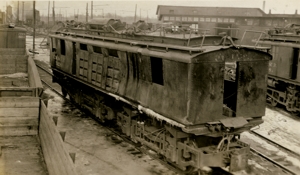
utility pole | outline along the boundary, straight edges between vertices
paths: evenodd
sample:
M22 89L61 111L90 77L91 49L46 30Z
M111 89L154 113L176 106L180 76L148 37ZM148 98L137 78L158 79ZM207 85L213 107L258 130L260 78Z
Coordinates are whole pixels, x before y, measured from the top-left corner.
M88 2L86 5L86 22L88 22Z
M35 7L35 0L33 2L33 55L35 52L35 24L36 20Z
M47 17L48 26L49 28L49 19L50 7L50 1L48 1L48 19Z
M53 1L53 8L52 6L53 10L52 14L53 18L53 25L55 25L55 1Z
M24 23L24 2L22 2L22 26Z
M140 9L140 21L141 19L141 7Z
M93 1L91 1L91 19L93 19Z
M136 21L136 15L137 7L137 3L135 7L135 11L134 24Z
M17 15L17 24L19 24L19 0L18 2Z

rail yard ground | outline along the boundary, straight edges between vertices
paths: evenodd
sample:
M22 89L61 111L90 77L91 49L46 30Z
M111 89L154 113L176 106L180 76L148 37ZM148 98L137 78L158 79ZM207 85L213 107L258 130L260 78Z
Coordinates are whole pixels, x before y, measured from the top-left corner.
M75 163L78 174L168 174L176 174L147 155L142 154L138 152L130 145L114 137L112 133L104 128L86 114L48 89L44 92L48 97L48 108L50 115L58 117L58 125L59 129L66 132L65 142L70 152L76 152L76 156ZM266 115L263 117L264 123L253 129L262 135L300 154L300 134L299 130L300 122L300 117L291 115L281 110L266 108ZM287 164L292 165L294 173L300 174L300 159L297 155L291 156L269 143L247 132L241 134L241 139L265 154L276 156L276 159L281 160ZM290 174L283 171L266 161L257 158L252 155L248 159L249 169L235 173L236 175L257 174L275 175L284 174ZM49 53L48 49L39 46L43 38L36 38L36 46L38 54L33 57L36 61L49 67ZM28 50L32 47L32 37L27 37Z

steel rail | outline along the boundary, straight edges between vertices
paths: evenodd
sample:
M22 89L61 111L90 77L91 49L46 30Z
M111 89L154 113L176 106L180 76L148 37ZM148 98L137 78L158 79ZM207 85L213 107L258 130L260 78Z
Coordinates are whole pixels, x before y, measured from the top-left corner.
M250 150L255 153L262 157L271 162L277 166L288 172L293 175L297 175L298 174L294 172L285 166L279 163L260 152L256 150L255 149L250 147Z
M282 145L278 143L277 143L270 139L260 134L253 130L249 131L250 133L257 136L262 138L275 145L281 148L282 149L283 149L290 152L291 153L292 153L300 157L300 154Z

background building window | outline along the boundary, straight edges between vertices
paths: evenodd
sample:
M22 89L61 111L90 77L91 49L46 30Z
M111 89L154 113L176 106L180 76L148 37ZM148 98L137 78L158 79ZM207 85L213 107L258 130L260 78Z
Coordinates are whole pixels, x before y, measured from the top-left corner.
M170 15L171 14L174 14L174 10L169 10Z
M273 25L275 27L279 26L278 25L278 20L273 20L272 26Z
M265 20L265 25L267 26L271 26L272 24L272 20Z
M188 21L193 21L193 17L188 17Z
M260 20L258 19L254 19L253 22L254 27L255 26L259 26L260 24Z
M165 21L169 21L169 16L164 16L163 19Z
M199 18L198 17L194 17L194 21L199 21Z
M234 18L230 18L229 21L230 23L234 23L235 21L235 19Z
M216 22L217 19L215 18L211 18L211 22Z
M253 25L253 19L247 19L247 25L251 25L249 26Z
M201 17L200 20L202 22L206 21L204 20L206 19Z
M223 22L224 21L225 22L229 22L229 19L228 18L224 18Z
M181 17L175 17L176 22L177 21L181 21Z
M170 17L170 21L175 21L175 17L171 16L173 17Z
M182 21L187 21L187 17L182 17Z
M218 18L218 22L223 22L223 18Z

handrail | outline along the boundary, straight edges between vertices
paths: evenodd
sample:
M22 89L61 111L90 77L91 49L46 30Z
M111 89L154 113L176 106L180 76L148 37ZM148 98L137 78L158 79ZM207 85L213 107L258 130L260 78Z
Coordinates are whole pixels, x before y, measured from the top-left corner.
M140 45L148 47L151 46L155 47L166 48L166 50L170 49L182 50L190 52L204 52L205 50L205 49L197 47L182 46L176 45L167 44L157 43L151 43L143 41L136 41L132 42L132 40L128 40L120 38L113 38L101 36L92 36L85 34L79 34L67 32L56 32L56 34L64 34L62 35L57 35L51 34L50 37L60 38L64 38L64 35L68 36L77 37L75 38L79 37L91 39L96 40L94 39L105 41L103 40L110 41L117 43L122 43L127 44L132 46L135 45Z
M240 29L238 28L228 28L218 27L214 27L214 29L219 29L226 30L230 30L230 36L233 37L232 35L232 31L235 30L237 31L236 34L235 38L236 37L237 37Z
M240 42L240 46L242 46L242 43L245 36L247 32L252 33L260 33L260 35L256 42L254 46L254 50L257 46L258 42L261 38L263 34L267 35L268 34L263 31L249 30L245 30L245 31Z

